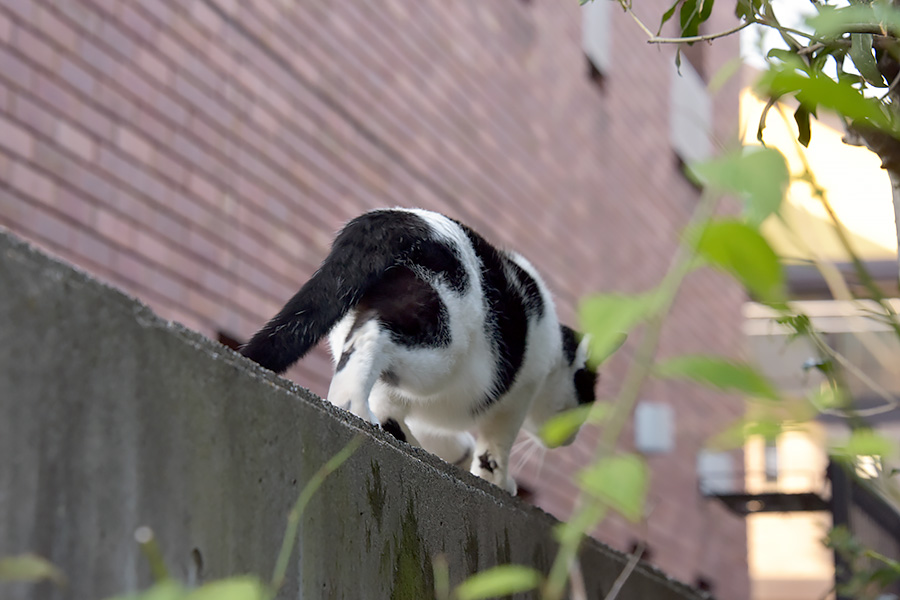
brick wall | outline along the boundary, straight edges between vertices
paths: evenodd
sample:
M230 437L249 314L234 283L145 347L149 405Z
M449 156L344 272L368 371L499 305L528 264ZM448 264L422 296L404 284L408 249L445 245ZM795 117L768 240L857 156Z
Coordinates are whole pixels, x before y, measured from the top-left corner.
M587 76L577 0L321 2L206 0L0 0L0 224L143 299L155 310L215 338L220 332L244 340L275 312L317 266L340 224L367 208L392 204L437 209L467 222L499 244L515 247L532 258L556 293L561 315L571 323L578 298L594 290L638 291L654 285L665 271L681 229L699 196L681 174L668 140L668 97L674 48L649 46L629 17L612 7L611 64L601 84ZM653 383L643 396L671 404L676 412L676 451L650 460L655 470L649 519L637 528L611 518L598 536L625 550L638 538L648 541L654 562L683 580L706 579L722 598L747 598L745 524L697 495L694 456L706 438L740 413L736 402L694 388ZM740 291L719 276L698 273L687 282L664 336L661 353L739 349ZM526 463L520 476L540 505L565 518L575 494L567 475L592 451L589 431L578 445ZM717 97L715 119L720 142L735 137L737 90L729 83ZM321 350L306 358L291 376L322 395L331 365ZM613 395L629 362L628 346L604 370L601 392ZM703 49L709 74L736 56L736 38ZM635 8L648 23L656 23L667 1L655 0ZM729 15L720 15L710 30L727 27Z

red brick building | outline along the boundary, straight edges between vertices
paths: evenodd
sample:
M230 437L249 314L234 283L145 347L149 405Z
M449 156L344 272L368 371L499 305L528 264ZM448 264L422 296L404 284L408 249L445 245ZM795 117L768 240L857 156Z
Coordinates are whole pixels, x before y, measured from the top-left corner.
M0 0L0 224L142 299L162 315L214 337L248 338L314 271L340 224L368 208L390 205L417 206L443 211L472 225L498 244L514 247L532 259L556 293L560 315L572 323L578 299L594 291L643 291L658 283L700 193L682 176L678 158L705 151L674 125L678 78L673 75L675 47L647 45L641 31L615 4L602 2L583 42L583 13L576 0L309 2L213 0ZM674 415L674 447L649 459L655 471L646 523L636 527L611 518L597 536L622 550L645 539L654 563L686 582L707 582L719 598L748 598L745 523L698 493L696 457L704 441L741 413L737 403L697 388L652 382L641 396L671 408ZM703 272L690 277L664 334L661 352L739 351L740 290L722 277ZM530 463L520 474L538 504L564 519L576 494L569 476L591 453L590 431L575 446ZM730 142L737 131L737 83L726 85L709 104L688 102L689 115L713 141ZM687 51L699 74L708 77L737 56L736 38ZM325 352L315 352L291 373L296 380L319 394L326 392L331 366ZM601 393L612 397L629 362L629 345L604 368ZM656 0L635 8L648 23L657 23L668 2ZM708 27L711 31L731 25L726 13Z

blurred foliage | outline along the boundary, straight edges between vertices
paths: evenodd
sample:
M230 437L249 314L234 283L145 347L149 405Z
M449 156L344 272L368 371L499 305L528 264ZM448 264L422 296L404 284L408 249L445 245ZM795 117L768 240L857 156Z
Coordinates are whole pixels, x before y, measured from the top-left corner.
M884 594L885 589L900 581L900 563L872 550L865 548L843 525L833 528L825 540L826 546L835 551L840 562L838 568L842 576L842 583L837 586L836 592L843 597L858 600L878 600L895 596Z
M61 587L65 586L66 578L52 563L41 557L33 554L23 554L19 555L0 558L0 582L27 582L34 583L42 581L51 581Z

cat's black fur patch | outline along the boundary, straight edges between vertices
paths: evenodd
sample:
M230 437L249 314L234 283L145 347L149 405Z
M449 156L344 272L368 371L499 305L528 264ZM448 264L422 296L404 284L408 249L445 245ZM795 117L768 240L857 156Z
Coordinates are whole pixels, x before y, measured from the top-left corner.
M577 351L578 343L577 335L575 331L569 327L564 325L560 325L562 336L563 353L569 365L571 365L575 360Z
M383 429L394 437L400 441L405 442L407 441L406 435L404 433L398 422L394 418L390 418L381 424Z
M497 463L491 456L489 452L486 452L478 456L480 468L485 470L491 473L498 467Z
M544 313L544 302L537 283L533 277L514 261L508 260L509 271L524 293L522 297L524 306L527 313L534 318L541 318Z
M410 255L407 265L435 275L441 279L454 291L461 295L468 291L469 279L461 261L452 248L439 240L427 239L420 242Z
M574 374L574 384L579 404L585 404L595 402L595 389L597 378L597 373L589 368L580 368ZM560 325L562 336L563 353L569 365L573 364L576 358L579 341L579 336L575 331L564 325Z
M509 390L522 364L526 350L527 342L528 322L526 310L526 300L505 274L515 270L508 267L513 262L507 256L488 243L483 237L462 223L458 223L469 238L477 256L483 265L481 277L486 306L486 324L492 333L492 339L498 358L497 362L498 368L492 388L480 406L476 407L474 412L482 412Z
M335 372L340 372L347 364L354 351L352 344L351 347L347 349L342 353L340 358L335 368Z
M405 267L395 267L388 270L381 279L367 291L358 304L358 315L351 330L351 338L353 331L369 320L375 319L391 333L392 340L398 344L412 347L431 346L438 347L450 345L450 331L445 325L448 321L447 310L437 291L428 282L424 281L411 270Z
M582 368L577 370L574 375L574 385L576 390L577 400L579 404L586 404L595 402L595 390L597 379L597 373L586 368Z

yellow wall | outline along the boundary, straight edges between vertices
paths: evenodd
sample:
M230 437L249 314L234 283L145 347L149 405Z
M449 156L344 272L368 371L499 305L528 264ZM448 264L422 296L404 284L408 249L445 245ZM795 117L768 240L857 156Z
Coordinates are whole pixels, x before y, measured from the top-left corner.
M792 107L778 104L770 110L764 134L765 144L780 150L786 157L792 175L803 174L803 164L799 152L804 153L819 185L827 191L827 198L852 237L855 249L866 259L893 259L896 255L897 245L889 179L876 155L865 148L850 146L842 142L843 131L837 119L823 114L823 120L813 119L811 123L812 136L809 148L803 148L796 142L797 132ZM794 182L790 187L783 215L811 248L820 253L821 257L836 261L848 260L831 230L826 211L805 182ZM756 144L756 133L764 104L746 87L741 96L741 115L744 144ZM769 219L762 229L778 252L787 257L808 257L808 251L801 245L793 243L775 219Z

